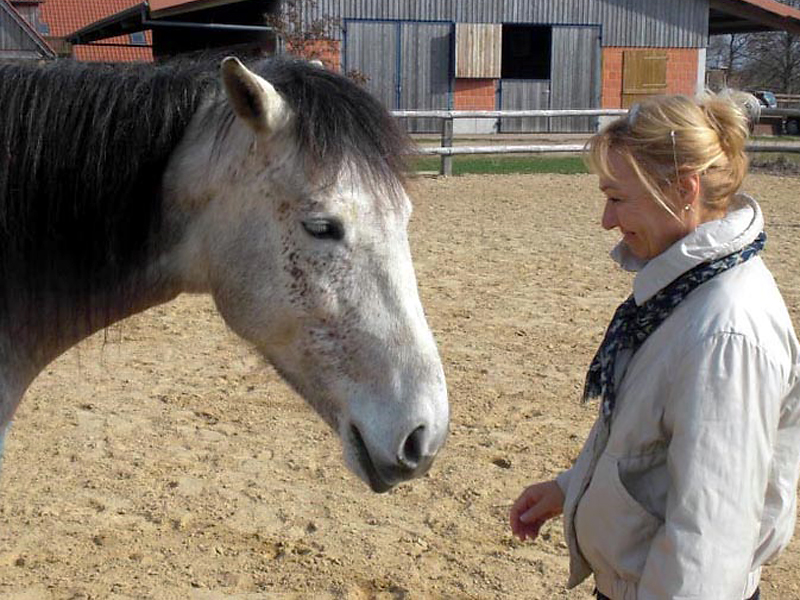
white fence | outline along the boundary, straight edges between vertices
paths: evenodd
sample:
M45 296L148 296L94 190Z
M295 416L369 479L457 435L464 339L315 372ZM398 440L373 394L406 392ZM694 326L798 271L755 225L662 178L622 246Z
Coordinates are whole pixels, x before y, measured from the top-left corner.
M574 116L599 116L616 117L628 114L626 109L574 109L572 110L523 110L489 111L429 110L395 110L390 113L397 118L440 118L442 122L441 147L417 147L417 153L423 155L441 155L440 173L445 176L452 176L452 159L453 155L474 154L546 153L581 153L585 144L546 144L526 145L522 144L508 145L472 146L453 146L453 120L460 118L567 117ZM746 145L747 152L771 152L800 153L800 144L777 142L752 142ZM800 109L763 109L760 116L764 119L787 118L800 118Z

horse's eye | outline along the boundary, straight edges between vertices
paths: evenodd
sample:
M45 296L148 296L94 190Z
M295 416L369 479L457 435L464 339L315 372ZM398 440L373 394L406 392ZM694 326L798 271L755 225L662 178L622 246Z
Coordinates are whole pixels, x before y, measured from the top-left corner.
M304 220L302 224L306 232L313 237L319 239L327 239L337 241L342 240L344 236L344 230L343 225L338 219L316 218L312 219Z

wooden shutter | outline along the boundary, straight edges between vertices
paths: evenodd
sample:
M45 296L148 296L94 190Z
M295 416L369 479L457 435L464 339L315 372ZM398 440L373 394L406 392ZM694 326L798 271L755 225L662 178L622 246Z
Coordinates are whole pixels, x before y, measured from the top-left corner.
M459 78L481 78L500 79L501 73L502 24L486 24L456 23L456 53L455 76Z
M623 56L622 107L627 109L632 104L648 96L666 93L667 85L667 55L666 50L650 49L624 51Z

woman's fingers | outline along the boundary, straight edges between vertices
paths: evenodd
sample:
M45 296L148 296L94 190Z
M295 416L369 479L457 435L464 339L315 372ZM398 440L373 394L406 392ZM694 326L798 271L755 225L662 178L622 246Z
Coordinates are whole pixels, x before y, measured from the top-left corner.
M534 523L521 524L518 533L514 534L522 541L529 539L534 540L538 535L542 525L544 524L544 521L538 521Z
M564 499L563 494L555 481L549 481L535 484L525 489L511 507L509 517L512 533L522 540L536 538L542 525L549 519L561 513Z

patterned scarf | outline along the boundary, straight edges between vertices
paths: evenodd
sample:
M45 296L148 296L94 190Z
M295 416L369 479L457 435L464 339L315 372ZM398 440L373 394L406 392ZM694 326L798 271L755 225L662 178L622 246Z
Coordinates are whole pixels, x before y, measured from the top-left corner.
M762 231L753 242L741 250L714 261L702 263L682 275L638 307L632 295L618 307L587 373L583 397L584 401L598 396L602 397L602 413L607 423L610 419L615 406L616 394L614 378L616 357L622 349L630 349L633 355L652 332L656 330L686 296L700 285L719 274L744 262L757 254L765 246L766 234Z

